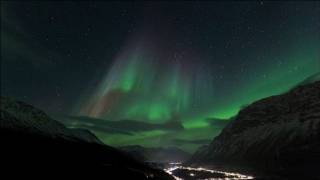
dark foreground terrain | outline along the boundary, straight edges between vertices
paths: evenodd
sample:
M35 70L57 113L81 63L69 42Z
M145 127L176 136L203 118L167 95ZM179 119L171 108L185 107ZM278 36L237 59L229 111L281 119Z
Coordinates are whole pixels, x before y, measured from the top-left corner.
M0 126L1 148L1 172L6 172L12 176L18 175L27 176L25 175L38 176L42 173L46 173L46 177L61 175L65 178L65 174L76 176L88 176L93 177L101 175L106 179L174 179L162 170L152 168L130 157L118 150L112 147L103 144L92 134L86 130L76 129L69 129L60 123L50 118L43 112L25 103L5 98L1 98L1 115Z

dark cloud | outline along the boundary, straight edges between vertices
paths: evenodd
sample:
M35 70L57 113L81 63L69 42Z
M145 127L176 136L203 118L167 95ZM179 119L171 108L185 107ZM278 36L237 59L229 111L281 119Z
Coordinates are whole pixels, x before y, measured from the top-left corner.
M82 122L79 123L70 125L72 127L83 128L88 129L94 131L96 131L109 134L116 134L131 135L129 136L134 135L134 134L128 131L123 130L119 129L112 128L110 127L97 125L95 124L80 123Z
M55 116L55 120L56 119L62 122L68 126L86 128L95 131L100 131L106 133L116 134L120 134L133 135L133 133L147 131L155 130L174 131L182 130L184 129L182 125L179 121L169 121L165 123L150 123L134 120L129 120L113 121L83 116Z

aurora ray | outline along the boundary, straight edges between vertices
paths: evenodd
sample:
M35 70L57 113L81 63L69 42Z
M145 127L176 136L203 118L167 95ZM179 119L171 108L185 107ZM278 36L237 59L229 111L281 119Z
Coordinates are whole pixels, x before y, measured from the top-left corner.
M213 92L213 87L209 79L205 80L206 75L196 70L201 68L195 63L189 64L174 56L164 61L156 57L155 54L160 53L153 50L149 50L140 43L131 45L132 49L125 51L116 57L113 65L97 89L89 99L89 102L85 103L80 112L80 115L83 115L102 118L115 120L128 119L132 119L146 121L156 121L158 122L172 120L180 120L190 109L194 105L209 105L205 97L194 96L200 92ZM205 86L201 83L202 79L208 82Z

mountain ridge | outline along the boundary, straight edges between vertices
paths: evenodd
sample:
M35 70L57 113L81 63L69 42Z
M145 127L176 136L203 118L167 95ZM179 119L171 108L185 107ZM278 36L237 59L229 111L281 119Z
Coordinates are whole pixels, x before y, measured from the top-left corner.
M0 107L1 117L0 121L1 153L2 159L0 163L4 170L23 172L33 177L45 172L54 175L65 175L66 174L75 176L80 175L89 175L94 177L101 175L108 178L115 178L125 179L129 178L140 179L174 179L169 175L161 170L150 167L142 162L138 161L117 149L102 143L95 136L86 130L76 130L67 128L62 124L52 119L42 111L26 103L8 98L1 97L1 109ZM36 173L29 174L36 169Z
M257 101L242 109L232 122L229 123L218 136L213 139L209 146L200 148L188 161L187 164L199 165L200 164L210 165L243 166L253 167L260 170L265 171L302 175L306 174L319 177L315 172L317 164L320 160L320 80L314 82L298 86L286 93L280 95L268 97Z

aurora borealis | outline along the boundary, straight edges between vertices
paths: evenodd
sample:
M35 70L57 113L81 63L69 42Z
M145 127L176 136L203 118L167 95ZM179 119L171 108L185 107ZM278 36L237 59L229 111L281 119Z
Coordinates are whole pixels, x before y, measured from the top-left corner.
M157 122L163 122L172 120L181 120L181 116L185 114L190 115L189 111L192 105L199 103L207 103L207 99L199 97L194 97L194 94L210 93L213 89L213 84L210 85L210 79L201 72L200 66L195 63L189 64L176 57L169 59L165 62L151 51L149 53L147 47L142 47L135 45L130 49L116 58L114 63L92 97L89 98L89 102L86 102L84 107L80 111L80 115L118 120L125 119L134 119ZM204 85L197 81L204 81L209 84Z
M83 126L92 130L106 143L115 146L138 144L148 146L176 146L192 152L199 146L207 142L219 133L221 129L242 107L262 98L283 93L301 82L308 77L320 72L320 2L260 2L138 2L84 2L80 3L70 2L56 2L28 3L1 2L1 94L29 102L43 109L51 115L71 126ZM128 121L145 123L150 129L136 131L123 124ZM185 128L164 128L176 123L181 125ZM76 117L86 117L86 122ZM106 131L100 129L113 129Z

